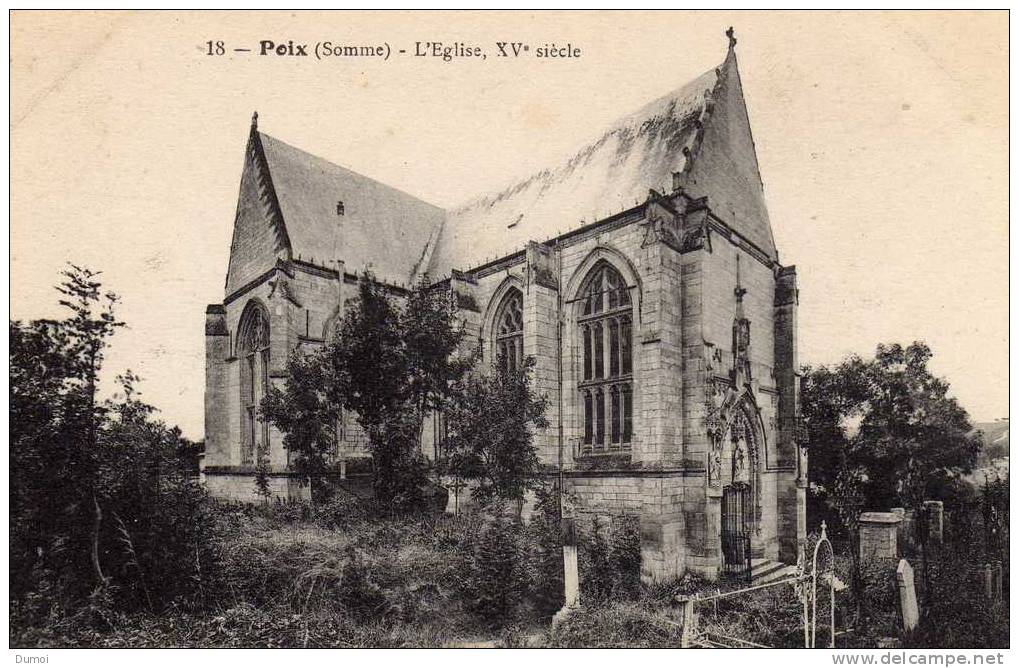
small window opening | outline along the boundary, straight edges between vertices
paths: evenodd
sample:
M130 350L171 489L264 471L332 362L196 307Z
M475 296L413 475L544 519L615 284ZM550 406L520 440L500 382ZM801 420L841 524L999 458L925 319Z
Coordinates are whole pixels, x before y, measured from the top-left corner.
M336 208L336 212L337 216L343 216L345 213L345 208L343 200L337 202Z

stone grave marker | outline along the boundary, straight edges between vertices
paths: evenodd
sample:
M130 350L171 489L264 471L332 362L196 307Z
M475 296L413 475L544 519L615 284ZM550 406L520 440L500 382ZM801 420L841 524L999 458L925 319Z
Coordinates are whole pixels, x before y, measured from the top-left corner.
M901 559L896 570L896 579L902 616L903 629L908 632L915 628L919 619L919 611L914 582L914 572L907 560Z

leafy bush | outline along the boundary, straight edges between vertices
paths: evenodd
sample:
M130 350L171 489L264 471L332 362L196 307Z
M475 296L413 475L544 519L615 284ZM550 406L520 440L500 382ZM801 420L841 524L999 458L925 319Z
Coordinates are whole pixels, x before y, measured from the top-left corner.
M526 573L522 566L522 553L519 541L519 526L498 508L480 534L470 573L468 607L490 623L503 622L511 616L527 587Z
M986 598L983 588L982 574L979 568L967 568L964 563L953 559L942 559L930 565L932 572L927 594L921 604L921 619L915 634L904 639L904 645L914 647L949 648L1009 648L1009 604L1007 598L1007 588L1004 592L1005 600L994 604Z
M362 500L352 495L339 491L326 501L316 506L315 511L315 523L325 528L342 528L351 526L369 519L372 515L370 507Z
M528 564L532 598L537 611L542 615L551 616L562 607L564 600L564 582L563 541L562 532L558 519L557 499L549 490L539 489L537 493L537 503L527 532L528 552Z
M678 646L681 627L669 623L663 613L647 604L627 602L623 603L585 604L572 613L561 623L547 633L545 641L548 647L571 648L654 648Z
M616 597L631 598L636 596L640 589L640 578L641 556L639 518L629 515L615 517L611 525L610 546L610 560L614 578L614 592Z
M600 516L596 515L592 518L590 532L578 532L578 565L581 587L581 602L600 602L608 599L612 593L614 578L608 543L605 536L604 524Z

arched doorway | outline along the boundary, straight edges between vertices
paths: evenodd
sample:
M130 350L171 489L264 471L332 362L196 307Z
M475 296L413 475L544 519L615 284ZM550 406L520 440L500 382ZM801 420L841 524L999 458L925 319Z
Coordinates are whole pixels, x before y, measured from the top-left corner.
M750 579L753 555L763 555L763 544L755 544L755 538L760 538L761 528L760 432L757 426L757 410L750 402L742 401L735 407L721 442L722 491L720 524L723 574L734 577Z

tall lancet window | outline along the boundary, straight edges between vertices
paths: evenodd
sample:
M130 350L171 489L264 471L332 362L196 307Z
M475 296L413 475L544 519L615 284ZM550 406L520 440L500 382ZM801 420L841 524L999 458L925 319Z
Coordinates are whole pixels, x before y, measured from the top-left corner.
M258 408L269 386L270 334L268 315L262 305L252 302L247 306L239 328L238 353L237 357L240 364L241 434L241 455L243 464L254 464L258 456L268 452L268 425L258 419Z
M592 270L580 298L579 334L582 351L582 378L579 386L584 419L584 448L588 453L629 449L633 433L632 304L628 288L620 274L607 263L601 263Z
M519 369L523 362L523 338L522 295L520 291L514 288L508 291L501 303L497 312L495 323L495 341L496 363L503 372L512 373Z

